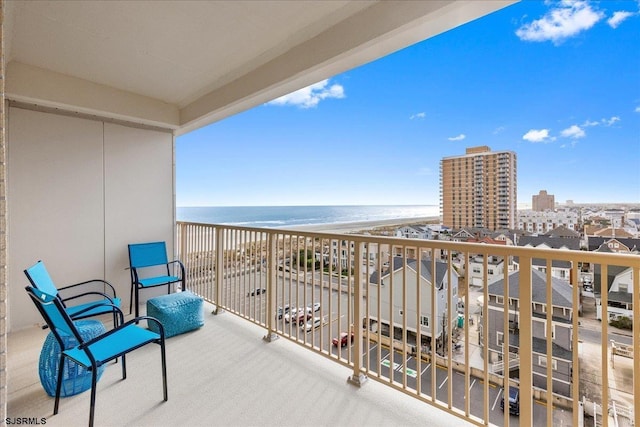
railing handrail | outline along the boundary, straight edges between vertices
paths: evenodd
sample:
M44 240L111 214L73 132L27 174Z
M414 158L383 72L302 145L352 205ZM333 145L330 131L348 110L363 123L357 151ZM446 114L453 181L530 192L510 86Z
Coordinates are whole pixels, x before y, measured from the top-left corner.
M380 243L403 246L413 246L430 249L447 249L454 250L459 249L471 253L480 253L489 252L493 255L497 255L505 257L526 256L537 258L530 253L538 254L540 258L552 258L556 260L572 261L578 258L582 262L587 262L595 264L622 265L634 266L640 269L640 255L610 252L592 252L580 250L568 249L539 248L492 244L463 242L442 240L430 240L384 236L374 236L361 234L314 231L305 231L304 227L287 229L283 228L264 228L194 222L178 221L178 225L187 224L242 231L243 230L271 234L297 235L303 237L314 237L352 240L364 243Z

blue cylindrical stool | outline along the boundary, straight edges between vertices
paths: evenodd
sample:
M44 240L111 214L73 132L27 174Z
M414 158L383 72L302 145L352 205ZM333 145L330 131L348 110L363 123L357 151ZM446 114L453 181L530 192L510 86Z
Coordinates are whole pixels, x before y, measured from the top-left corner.
M49 332L44 342L39 361L39 374L42 385L48 395L54 397L55 395L61 351L59 344L52 332ZM63 397L75 395L91 388L91 372L83 367L68 359L65 362L63 370L63 377L60 395ZM74 322L81 336L85 340L89 340L104 333L105 329L102 323L96 320L82 320ZM60 333L66 350L79 344L77 340L73 337ZM97 379L99 380L104 370L104 366L98 367Z

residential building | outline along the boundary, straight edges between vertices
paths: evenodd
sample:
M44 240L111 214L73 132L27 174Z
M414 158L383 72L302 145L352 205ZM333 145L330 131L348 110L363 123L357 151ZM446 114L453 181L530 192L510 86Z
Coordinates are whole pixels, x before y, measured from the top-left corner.
M469 260L469 283L471 286L482 287L484 286L485 269L484 257L481 255L477 255ZM505 267L504 258L492 256L487 259L486 269L487 279L487 283L492 283L503 275Z
M554 195L549 195L546 190L541 190L538 195L532 195L532 210L536 211L555 210L555 199Z
M508 276L508 300L505 300L505 280L501 279L488 286L488 323L487 338L490 362L503 361L505 337L507 334L510 358L509 368L515 371L518 366L517 362L520 344L520 329L530 328L533 342L533 386L546 390L547 376L547 360L546 341L549 335L552 340L552 360L553 392L571 397L571 388L573 367L572 356L572 321L574 313L572 301L572 287L565 281L552 278L552 307L547 302L547 283L545 274L532 269L531 280L532 301L528 302L520 301L520 272L516 271ZM532 316L531 325L521 324L520 311L522 304L531 304ZM552 330L547 330L547 317L550 313L552 317ZM505 310L507 312L509 329L508 334L504 328ZM504 371L502 362L493 366L503 367L497 369Z
M447 157L443 158L440 163L440 198L442 221L443 225L455 228L470 227L480 227L495 230L502 228L514 228L516 220L517 204L517 162L516 153L509 151L492 152L488 146L466 148L466 155Z
M616 238L633 238L633 235L622 228L611 227L607 227L596 225L588 225L584 227L584 233L587 238L593 237Z
M578 235L571 237L554 237L545 235L543 236L522 236L518 242L518 246L539 248L544 249L573 250L580 250L580 240ZM551 276L569 283L572 266L571 262L560 259L556 259L551 264ZM547 267L547 263L539 259L532 259L533 268L543 273L546 273ZM513 258L514 269L518 269L520 262L518 257Z
M332 241L332 253L330 258L326 260L327 264L331 258L332 260L332 264L337 267L338 266L342 269L353 268L355 260L354 257L355 255L353 242L344 239L339 241Z
M607 319L612 320L621 317L633 318L633 282L632 269L620 267L611 267L611 271L607 280L609 287L607 302ZM603 319L602 304L602 297L596 298L596 317L601 320ZM601 276L600 267L596 266L598 283Z
M400 227L396 230L396 236L399 237L410 238L425 239L429 240L433 238L433 233L432 229L426 226L414 225L408 225Z
M553 211L548 210L544 211L528 210L518 211L517 216L517 228L528 232L540 234L545 233L562 226L570 230L577 231L579 227L579 215L576 211L568 209Z
M634 238L624 237L598 236L591 235L587 237L587 249L590 251L604 251L620 253L629 253L640 254L640 238Z
M389 332L389 336L402 335L403 327L406 321L406 332L423 345L432 345L433 341L449 333L457 320L457 314L455 310L458 300L458 275L454 271L451 275L451 283L448 283L447 264L439 260L435 260L435 271L432 271L432 261L428 259L416 260L402 257L396 256L388 269L380 273L374 270L369 279L368 295L370 299L369 308L369 327L375 329L380 327ZM451 326L447 327L448 307L453 307L454 311L451 315L452 321ZM432 286L435 286L435 314L432 310ZM447 302L448 287L451 287L451 301ZM420 310L418 327L418 300ZM418 285L421 289L417 299ZM418 269L421 275L418 280ZM377 312L380 305L381 311Z

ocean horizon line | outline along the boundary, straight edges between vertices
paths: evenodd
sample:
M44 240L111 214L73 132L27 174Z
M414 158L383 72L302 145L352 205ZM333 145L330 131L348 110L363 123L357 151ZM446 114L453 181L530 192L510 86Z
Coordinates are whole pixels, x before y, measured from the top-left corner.
M304 206L261 206L207 207L203 206L193 207L178 207L177 212L177 219L181 221L254 227L281 228L316 225L373 222L401 219L430 218L439 216L439 205L306 205Z
M176 208L248 208L254 208L275 207L279 208L294 207L405 207L428 206L440 206L436 203L434 204L315 204L305 205L307 204L291 205L192 205L176 206Z

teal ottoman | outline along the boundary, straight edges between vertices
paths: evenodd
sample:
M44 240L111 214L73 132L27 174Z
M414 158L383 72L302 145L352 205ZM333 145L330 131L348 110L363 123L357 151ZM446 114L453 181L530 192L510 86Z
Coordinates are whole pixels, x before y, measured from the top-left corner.
M147 300L147 315L155 318L159 320L163 326L166 338L181 334L204 326L203 299L189 291L185 291L171 294L164 295ZM150 330L159 334L159 327L153 322L147 322Z

